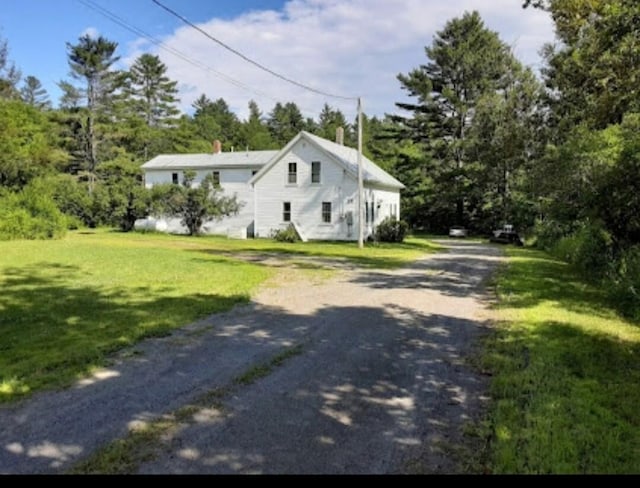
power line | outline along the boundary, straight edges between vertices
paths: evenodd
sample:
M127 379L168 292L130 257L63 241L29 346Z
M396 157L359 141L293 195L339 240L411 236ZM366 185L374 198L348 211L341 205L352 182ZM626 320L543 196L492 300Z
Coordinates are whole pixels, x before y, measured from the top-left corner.
M135 34L143 37L159 47L192 65L196 67L212 73L227 82L237 87L253 93L261 97L267 98L278 103L279 100L269 95L254 89L246 84L224 74L202 63L171 47L123 19L116 14L110 11L90 0L77 0L78 2L108 18L108 19Z
M156 4L163 9L179 19L208 38L249 63L270 74L275 77L311 92L327 97L337 99L352 101L357 101L358 97L347 97L328 93L298 82L279 73L274 71L252 59L211 35L181 15L177 12L166 6L157 0L151 0Z
M91 0L77 0L78 2L100 14L129 31L137 35L146 39L160 48L170 53L195 67L211 73L232 85L261 97L277 103L282 102L278 98L260 91L213 68L199 61L195 60L187 55L152 36L116 14ZM313 118L317 111L298 105L301 112Z

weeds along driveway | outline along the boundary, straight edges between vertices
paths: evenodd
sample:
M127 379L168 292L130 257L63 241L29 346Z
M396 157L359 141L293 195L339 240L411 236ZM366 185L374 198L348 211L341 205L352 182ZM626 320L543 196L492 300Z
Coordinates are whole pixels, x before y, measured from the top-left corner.
M145 341L118 358L111 367L67 390L40 394L22 403L0 409L0 473L45 473L65 471L103 445L126 436L132 426L159 418L215 391L215 402L184 417L154 446L144 446L154 453L153 459L136 464L130 471L144 473L356 473L455 472L461 469L448 448L459 444L464 423L479 414L487 385L464 361L483 329L483 284L499 261L499 249L474 243L446 241L450 249L397 271L347 270L328 280L309 282L295 280L262 290L252 304L203 320L167 337ZM301 352L255 381L237 382L246 372L298 344Z

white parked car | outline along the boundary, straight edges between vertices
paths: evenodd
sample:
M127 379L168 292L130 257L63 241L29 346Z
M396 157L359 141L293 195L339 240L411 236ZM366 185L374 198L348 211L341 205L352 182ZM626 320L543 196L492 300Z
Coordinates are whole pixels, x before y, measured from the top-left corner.
M452 237L467 237L468 233L467 229L461 226L452 226L449 230L449 236Z

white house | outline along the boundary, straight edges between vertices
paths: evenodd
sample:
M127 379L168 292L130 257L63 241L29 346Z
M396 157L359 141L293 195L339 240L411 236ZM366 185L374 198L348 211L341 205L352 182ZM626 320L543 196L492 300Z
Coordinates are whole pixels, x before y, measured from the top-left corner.
M240 213L217 222L207 222L203 227L204 232L239 237L268 237L275 231L293 224L303 240L358 240L358 218L357 205L358 183L357 150L302 131L280 151L220 152L220 143L216 141L213 154L193 155L161 155L143 165L146 187L161 183L180 183L186 170L196 171L196 184L211 173L226 194L235 195L242 204ZM400 217L400 190L405 186L367 158L362 156L365 196L365 236L372 235L376 225L389 216ZM178 233L187 232L178 219L151 219L141 222L137 226Z

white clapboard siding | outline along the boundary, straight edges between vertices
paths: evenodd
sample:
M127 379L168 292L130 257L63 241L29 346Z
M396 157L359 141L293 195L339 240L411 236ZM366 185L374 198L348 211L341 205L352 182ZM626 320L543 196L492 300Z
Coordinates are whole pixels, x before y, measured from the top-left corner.
M199 185L205 176L215 171L219 171L221 187L227 195L236 195L242 206L238 214L218 221L205 222L202 229L205 233L241 238L246 236L269 237L274 231L288 227L289 223L284 221L284 202L291 202L291 220L304 240L357 240L359 224L357 179L358 169L358 155L355 149L340 145L306 132L300 132L282 151L248 151L240 153L161 155L143 165L146 186L151 187L158 184L173 183L173 174L177 176L178 183L182 183L185 169L193 170L196 174L194 184ZM371 236L380 222L390 215L400 218L400 192L402 184L363 155L364 200L367 207L365 225L365 237ZM178 219L164 219L160 216L152 216L135 224L137 228L178 233L187 232ZM311 183L312 162L321 162L321 183ZM288 184L289 163L297 163L297 180L295 184ZM331 219L328 223L323 220L323 202L331 202Z
M291 219L308 240L351 240L356 238L357 221L354 217L351 233L345 216L348 211L356 212L357 183L345 169L333 161L328 155L306 140L301 139L285 154L281 155L279 161L255 183L255 193L256 203L255 207L256 237L268 237L276 230L286 228L289 224L283 220L284 202L291 202ZM321 162L321 180L319 184L311 184L311 168L314 161ZM322 202L331 202L332 208L331 224L327 224L322 221ZM297 184L288 184L289 163L297 163Z
M224 195L231 196L235 195L241 204L239 214L218 220L209 221L204 224L202 230L204 234L223 235L234 237L246 234L253 221L253 188L248 183L256 168L232 168L218 169L214 168L209 170L197 170L193 186L198 186L206 176L214 171L220 171L220 184ZM172 183L173 173L178 173L180 184L183 179L183 170L146 170L145 181L148 188L158 184ZM180 219L165 219L167 224L167 231L173 233L186 233L187 229L180 224Z

